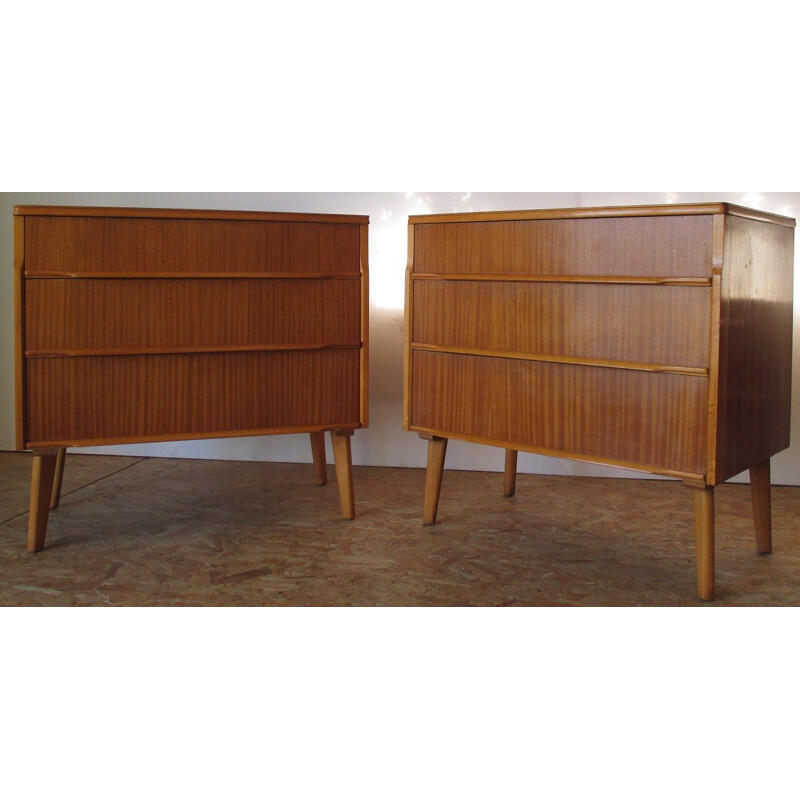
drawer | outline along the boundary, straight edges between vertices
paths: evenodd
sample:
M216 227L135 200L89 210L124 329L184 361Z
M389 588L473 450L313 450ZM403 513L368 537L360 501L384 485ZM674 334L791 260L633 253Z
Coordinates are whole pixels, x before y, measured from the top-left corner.
M361 290L359 278L345 279L182 279L27 279L25 287L26 352L164 348L247 347L271 345L355 345L361 341Z
M44 272L199 272L203 273L270 272L303 272L360 274L360 228L358 224L311 222L126 218L31 216L25 218L25 269L28 274Z
M514 220L415 224L413 228L413 269L414 273L471 274L505 274L708 278L712 271L712 236L713 214L693 215L563 219Z
M473 281L465 280L414 280L413 285L413 344L519 353L559 357L609 360L702 368L709 368L709 352L711 293L710 287Z
M449 436L469 438L567 457L574 455L588 459L677 473L702 474L706 473L706 428L709 381L705 377L578 365L536 362L482 356L416 351L412 353L410 428Z
M360 427L360 349L339 350L124 356L48 357L28 359L26 367L26 446L73 445L110 442L151 441L305 430L315 426Z

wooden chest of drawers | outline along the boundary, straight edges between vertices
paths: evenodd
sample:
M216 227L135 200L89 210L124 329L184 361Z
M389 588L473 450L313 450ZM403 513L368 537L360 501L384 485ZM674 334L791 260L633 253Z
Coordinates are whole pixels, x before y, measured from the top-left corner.
M506 448L506 494L513 494L518 450L647 471L679 478L695 491L699 595L709 599L714 595L713 486L750 469L759 550L770 552L769 458L789 445L794 220L725 204L686 205L419 216L409 218L409 265L407 274L404 426L430 439L424 520L434 523L448 437Z
M28 547L36 551L44 546L48 507L57 505L64 448L72 446L303 432L310 433L318 481L326 482L324 431L331 431L344 516L354 516L349 435L367 424L368 320L367 216L61 207L16 207L15 212L15 289L16 295L17 447L34 450L34 474Z

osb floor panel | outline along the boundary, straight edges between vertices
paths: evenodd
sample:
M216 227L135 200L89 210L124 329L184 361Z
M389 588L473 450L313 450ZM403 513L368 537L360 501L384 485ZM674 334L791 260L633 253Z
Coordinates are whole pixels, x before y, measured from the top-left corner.
M333 468L326 487L315 485L312 465L68 455L61 506L51 514L45 551L33 555L25 551L31 455L0 452L0 604L6 606L172 605L295 606L548 606L709 605L696 599L692 501L688 490L676 482L520 475L515 498L502 497L502 474L445 471L438 525L426 528L420 523L425 471L415 469L355 467L356 520L341 520ZM725 485L717 489L716 599L712 605L800 606L800 487L773 487L773 556L758 556L755 547L748 485Z

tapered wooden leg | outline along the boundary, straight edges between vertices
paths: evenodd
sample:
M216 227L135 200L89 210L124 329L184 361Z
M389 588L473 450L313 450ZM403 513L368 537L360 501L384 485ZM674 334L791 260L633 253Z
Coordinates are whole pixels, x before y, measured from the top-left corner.
M65 463L65 458L66 448L58 448L56 455L56 460L55 471L51 496L50 505L51 510L57 508L60 502L61 491L63 475Z
M749 470L754 517L756 541L758 552L764 554L772 553L771 520L771 497L770 474L770 463L769 459Z
M320 431L310 433L312 455L317 483L324 486L327 482L327 476L326 453L324 431Z
M505 456L504 485L504 495L508 497L514 496L516 488L517 467L518 455L517 451L509 449L505 449Z
M42 550L44 547L56 468L57 450L34 452L32 466L31 491L29 521L27 541L27 550L33 552Z
M701 600L713 600L715 593L715 554L714 531L714 487L692 488L694 496L696 552L697 580L697 592Z
M443 471L448 439L434 436L429 438L424 501L423 522L426 526L435 524L439 501Z
M331 438L333 449L335 468L340 498L342 515L346 520L355 518L354 496L352 474L351 437L354 431L348 430L331 431Z

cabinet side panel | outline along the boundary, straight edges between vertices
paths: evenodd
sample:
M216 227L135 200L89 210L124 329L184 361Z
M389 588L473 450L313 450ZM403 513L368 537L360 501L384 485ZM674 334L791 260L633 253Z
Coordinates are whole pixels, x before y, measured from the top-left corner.
M570 453L602 462L606 460L679 473L702 474L705 468L705 411L707 404L707 378L633 370L523 361L514 359L422 351L412 353L414 375L412 428L519 445L524 449L555 451L568 458Z
M725 250L721 289L718 427L716 482L721 482L767 459L789 446L791 391L793 306L793 264L794 228L729 215L725 228Z
M332 427L360 427L359 367L360 347L349 349L312 351L33 358L28 360L29 418L29 445L73 445L109 442L149 441L251 434Z
M660 277L710 277L712 268L712 215L684 216L467 222L415 225L415 273L509 274Z
M30 217L26 229L26 269L29 274L44 272L197 272L206 273L255 272L308 272L360 274L360 228L359 224L308 223L265 221L52 217Z

